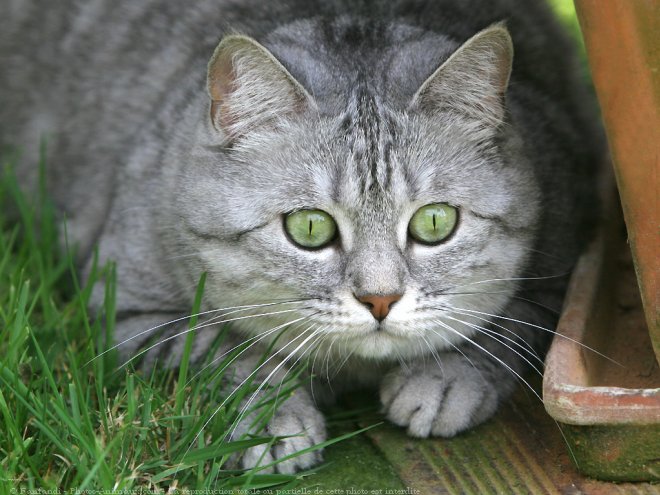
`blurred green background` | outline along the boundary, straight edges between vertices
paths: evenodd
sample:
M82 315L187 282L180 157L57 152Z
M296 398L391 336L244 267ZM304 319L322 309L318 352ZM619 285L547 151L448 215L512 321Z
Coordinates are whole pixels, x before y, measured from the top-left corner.
M574 6L573 0L547 0L551 5L563 23L567 28L572 36L577 40L581 47L582 55L584 52L584 48L581 33Z

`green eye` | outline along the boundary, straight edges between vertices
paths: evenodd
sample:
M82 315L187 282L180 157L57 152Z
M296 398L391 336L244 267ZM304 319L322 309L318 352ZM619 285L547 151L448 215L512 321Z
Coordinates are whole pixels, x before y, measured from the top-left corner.
M451 206L444 204L439 203L422 206L412 217L409 224L409 232L412 237L420 243L429 244L435 244L439 243L448 237L453 231L457 222L457 209Z
M285 229L292 241L296 244L305 248L314 249L320 248L325 246L334 240L337 230L336 224L333 218L325 212L320 210L302 210L291 213L285 217Z

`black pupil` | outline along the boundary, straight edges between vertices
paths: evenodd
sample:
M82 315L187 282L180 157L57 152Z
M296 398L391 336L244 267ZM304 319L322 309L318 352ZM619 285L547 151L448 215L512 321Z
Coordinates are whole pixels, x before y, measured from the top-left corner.
M309 233L308 233L311 238L312 232L312 230L313 222L311 218L309 220Z

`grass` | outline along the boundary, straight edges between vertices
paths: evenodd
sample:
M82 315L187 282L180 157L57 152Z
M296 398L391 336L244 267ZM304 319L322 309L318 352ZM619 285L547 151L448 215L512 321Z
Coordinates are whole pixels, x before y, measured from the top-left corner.
M230 396L221 379L239 347L218 364L204 369L191 380L188 358L194 332L188 334L183 362L179 370L165 370L145 375L133 372L129 366L119 370L115 351L98 354L109 345L114 325L114 294L115 274L113 265L95 268L83 284L76 277L71 254L58 249L58 235L53 207L42 192L35 202L29 202L19 189L10 171L10 163L5 162L0 188L0 314L0 495L17 488L51 490L119 490L216 489L292 487L310 473L294 475L264 474L259 468L247 472L232 469L229 459L254 445L275 443L276 438L250 437L229 441L226 435L241 413L241 403L257 386L249 381ZM284 384L277 399L274 388L251 408L263 423L295 387L292 380ZM105 284L105 307L103 313L91 318L86 308L94 284ZM4 213L10 203L19 210L20 222L10 222ZM199 284L193 315L202 301L204 278ZM327 445L348 437L350 433L331 440ZM222 331L214 345L219 345L223 337Z

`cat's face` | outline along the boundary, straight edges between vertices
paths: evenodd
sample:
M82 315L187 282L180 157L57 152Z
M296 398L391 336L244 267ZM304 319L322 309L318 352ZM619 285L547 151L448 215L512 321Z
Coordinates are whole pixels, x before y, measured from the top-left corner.
M515 283L531 247L538 210L533 180L517 150L512 132L486 131L472 119L450 112L443 118L418 108L397 112L364 91L353 94L343 114L334 116L302 115L244 135L229 152L200 147L195 153L195 174L183 181L184 195L196 208L182 208L188 230L187 249L199 253L196 268L208 271L207 299L215 308L265 304L245 310L237 316L258 315L235 321L235 325L255 334L274 329L288 329L277 345L302 350L322 340L337 351L369 358L396 358L428 353L429 348L442 349L463 342L459 334L470 336L484 322L466 309L493 315L504 307L516 288ZM323 244L310 249L297 242L286 222L289 214L307 210L325 211L337 232ZM444 204L457 214L443 239L427 245L411 234L410 222L421 207ZM366 296L400 295L381 322L359 298Z

